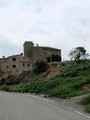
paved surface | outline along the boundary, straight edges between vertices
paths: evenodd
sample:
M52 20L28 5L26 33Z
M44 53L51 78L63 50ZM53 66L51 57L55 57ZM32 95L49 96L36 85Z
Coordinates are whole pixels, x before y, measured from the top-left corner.
M81 113L80 114L77 110L76 112L68 109L63 108L57 105L55 105L55 103L50 101L47 99L41 97L41 98L37 96L26 94L9 93L7 92L0 92L0 120L90 120L90 117Z

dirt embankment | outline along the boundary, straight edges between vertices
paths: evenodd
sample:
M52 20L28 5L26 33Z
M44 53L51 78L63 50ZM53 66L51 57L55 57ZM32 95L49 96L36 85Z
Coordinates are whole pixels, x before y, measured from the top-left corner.
M21 82L27 82L29 80L34 80L32 79L37 80L47 80L51 79L59 74L59 73L62 68L63 67L59 67L55 66L53 67L51 67L44 72L38 75L34 75L33 73L29 72L25 72L17 74L18 73L14 74L10 73L12 72L6 72L4 73L0 71L0 85L5 85L3 84L7 85L10 85L17 84Z
M12 84L17 84L21 81L18 79L18 75L15 74L15 75L10 72L4 72L0 71L0 85L12 85L10 84L14 85Z
M41 73L38 77L39 80L47 80L51 79L59 74L61 69L63 68L61 67L62 68L56 67L49 67L51 68L47 69L47 71L43 73Z

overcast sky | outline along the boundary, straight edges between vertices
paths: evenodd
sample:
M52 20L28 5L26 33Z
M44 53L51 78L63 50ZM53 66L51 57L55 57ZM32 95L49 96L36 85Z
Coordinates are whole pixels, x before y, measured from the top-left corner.
M62 53L63 59L68 59L68 55L72 48L79 46L83 46L90 54L90 0L0 0L0 57L4 56L3 55L7 56L15 54L18 54L23 52L23 45L24 41L32 41L36 44L38 43L39 45L44 46L49 46L61 49Z

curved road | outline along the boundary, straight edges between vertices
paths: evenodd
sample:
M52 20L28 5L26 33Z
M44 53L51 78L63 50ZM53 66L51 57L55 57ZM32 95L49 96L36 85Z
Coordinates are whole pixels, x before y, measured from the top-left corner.
M90 118L89 118L86 116L81 115L72 111L66 110L50 103L41 99L39 99L36 97L31 95L23 94L12 93L4 92L0 92L0 120L90 120Z

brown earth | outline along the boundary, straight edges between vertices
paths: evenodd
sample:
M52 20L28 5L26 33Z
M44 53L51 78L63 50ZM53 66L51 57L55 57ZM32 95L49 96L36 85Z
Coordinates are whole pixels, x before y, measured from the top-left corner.
M47 71L39 75L39 79L42 80L46 80L51 79L59 74L62 68L61 66L61 68L56 66L55 67L51 67L48 69L47 70Z
M0 71L0 85L4 85L4 84L8 85L17 84L21 82L27 82L29 80L47 80L51 79L59 74L63 67L60 67L54 66L52 67L51 67L44 72L38 75L34 75L30 72L26 72L20 73L16 74L18 73L14 73L14 74L10 72L6 72L4 73Z

